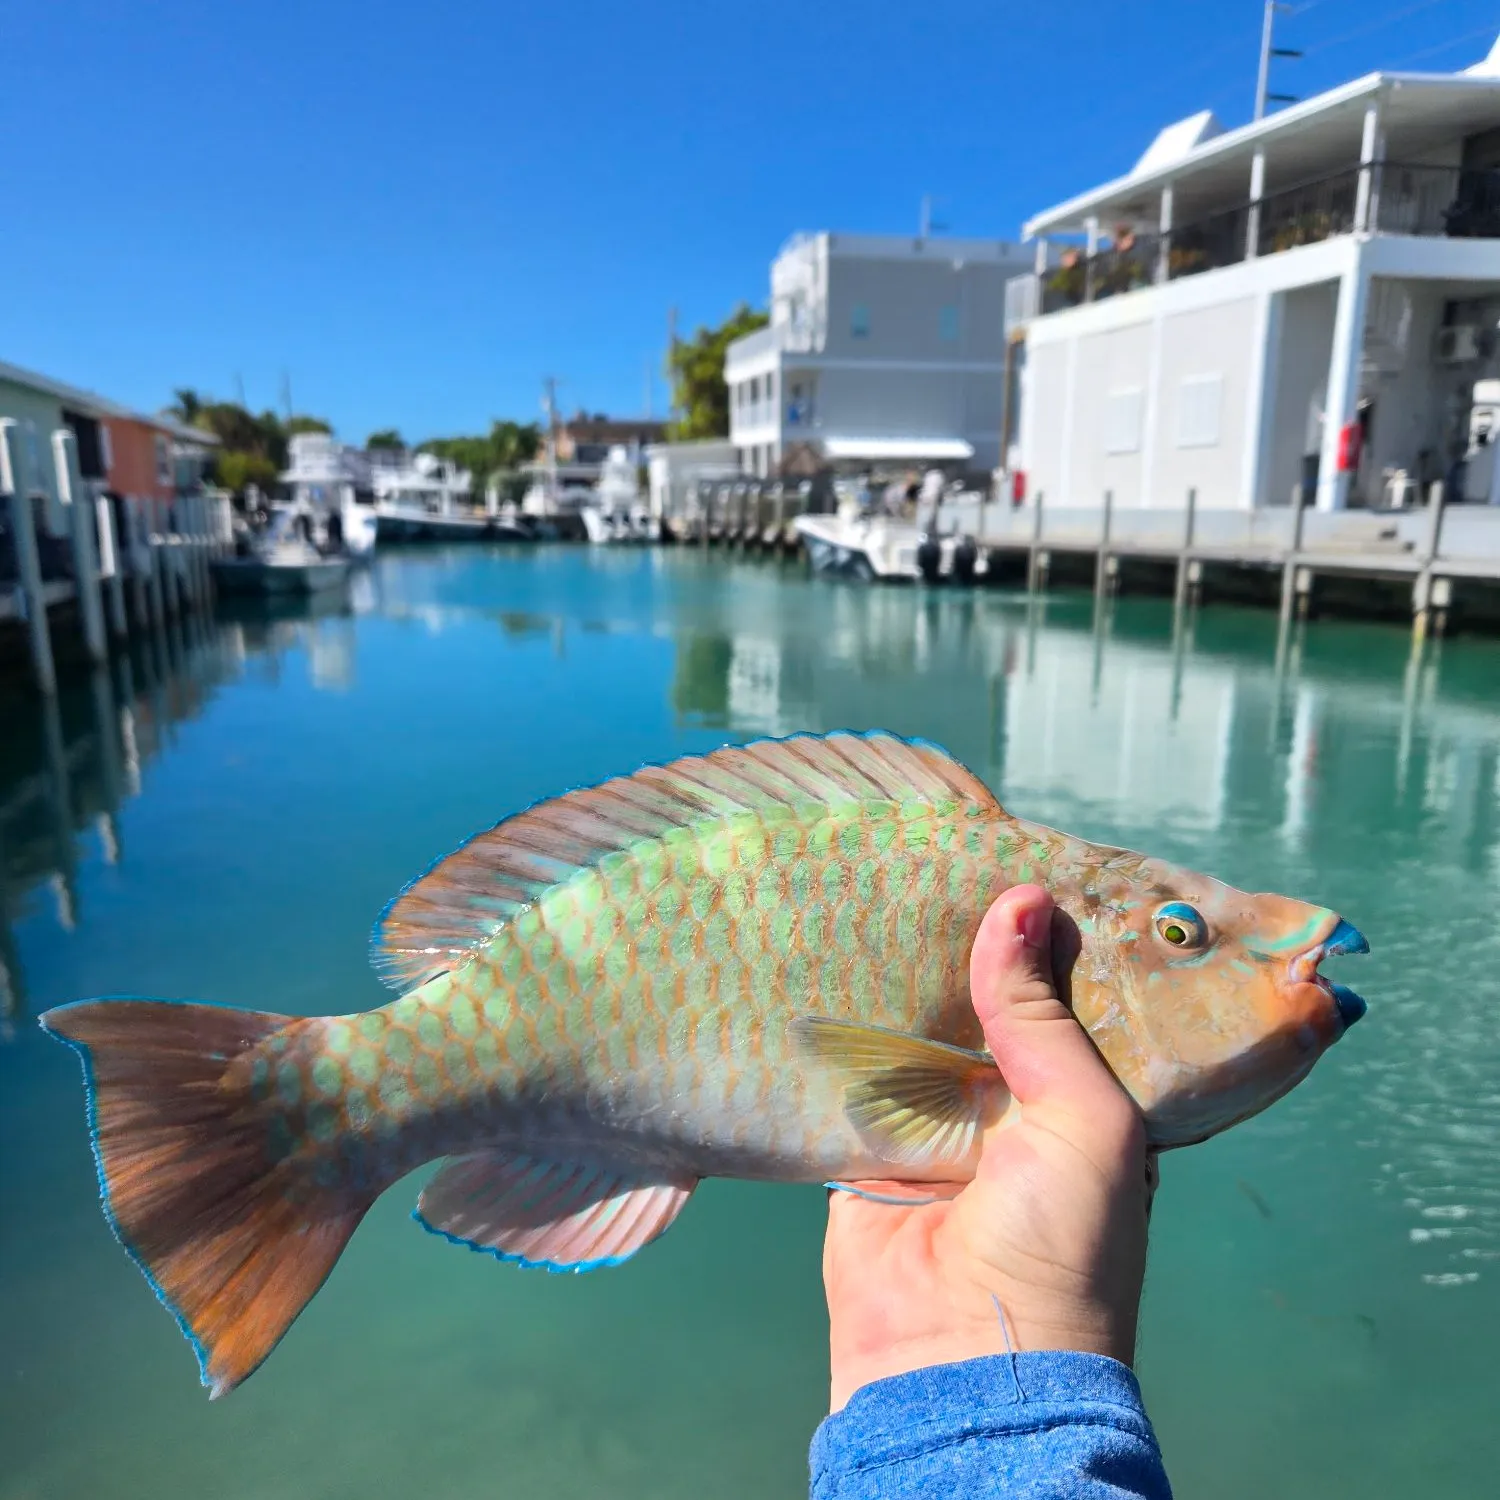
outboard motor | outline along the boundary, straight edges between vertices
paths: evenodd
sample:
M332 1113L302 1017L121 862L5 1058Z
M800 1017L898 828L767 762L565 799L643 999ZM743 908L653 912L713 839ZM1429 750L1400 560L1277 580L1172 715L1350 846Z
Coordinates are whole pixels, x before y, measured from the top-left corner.
M935 536L929 533L924 535L916 551L916 562L923 579L930 584L939 582L941 559L941 546Z
M952 559L952 571L954 582L968 587L974 583L978 558L978 548L973 538L965 536L958 540L955 546Z

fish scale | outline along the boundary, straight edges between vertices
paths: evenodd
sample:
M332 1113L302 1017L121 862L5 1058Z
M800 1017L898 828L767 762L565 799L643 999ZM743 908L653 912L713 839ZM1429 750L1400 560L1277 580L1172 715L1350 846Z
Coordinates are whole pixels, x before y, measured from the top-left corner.
M83 1055L106 1216L195 1345L205 1383L221 1395L259 1365L325 1276L373 1198L412 1168L445 1157L419 1198L418 1221L445 1238L508 1259L570 1271L620 1262L665 1230L704 1175L814 1182L905 1181L907 1196L972 1177L985 1129L1009 1103L969 997L968 955L986 908L1009 885L1041 880L1072 925L1068 992L1074 1012L1139 1106L1156 1145L1187 1144L1259 1110L1297 1082L1363 1006L1315 973L1320 958L1364 945L1336 914L1277 896L1250 895L1142 855L1099 846L1012 818L979 780L934 745L844 732L721 749L540 803L472 839L400 893L377 925L372 956L399 998L362 1014L304 1019L204 1006L95 1001L50 1011L43 1023Z

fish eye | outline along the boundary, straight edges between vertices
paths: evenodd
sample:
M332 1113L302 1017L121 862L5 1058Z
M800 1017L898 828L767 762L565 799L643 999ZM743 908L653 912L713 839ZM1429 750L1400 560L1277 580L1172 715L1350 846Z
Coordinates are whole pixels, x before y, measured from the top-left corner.
M1196 948L1204 945L1207 938L1207 927L1201 915L1191 906L1182 902L1168 902L1158 910L1154 918L1155 931L1166 942L1174 946L1184 948Z

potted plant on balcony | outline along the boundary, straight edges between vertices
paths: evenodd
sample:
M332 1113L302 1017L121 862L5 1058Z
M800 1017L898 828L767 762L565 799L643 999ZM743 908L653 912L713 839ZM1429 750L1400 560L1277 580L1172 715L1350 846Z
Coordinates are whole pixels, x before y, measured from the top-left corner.
M1086 287L1086 268L1081 252L1074 247L1064 251L1058 267L1049 278L1046 284L1048 290L1064 298L1071 307L1083 303Z

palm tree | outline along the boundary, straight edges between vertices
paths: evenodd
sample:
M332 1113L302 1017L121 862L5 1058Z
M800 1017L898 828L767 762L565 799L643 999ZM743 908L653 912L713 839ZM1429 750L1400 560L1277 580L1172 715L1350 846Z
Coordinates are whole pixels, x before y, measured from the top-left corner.
M203 411L204 404L193 388L178 388L173 391L174 401L167 409L167 413L185 425L197 425L198 419Z

